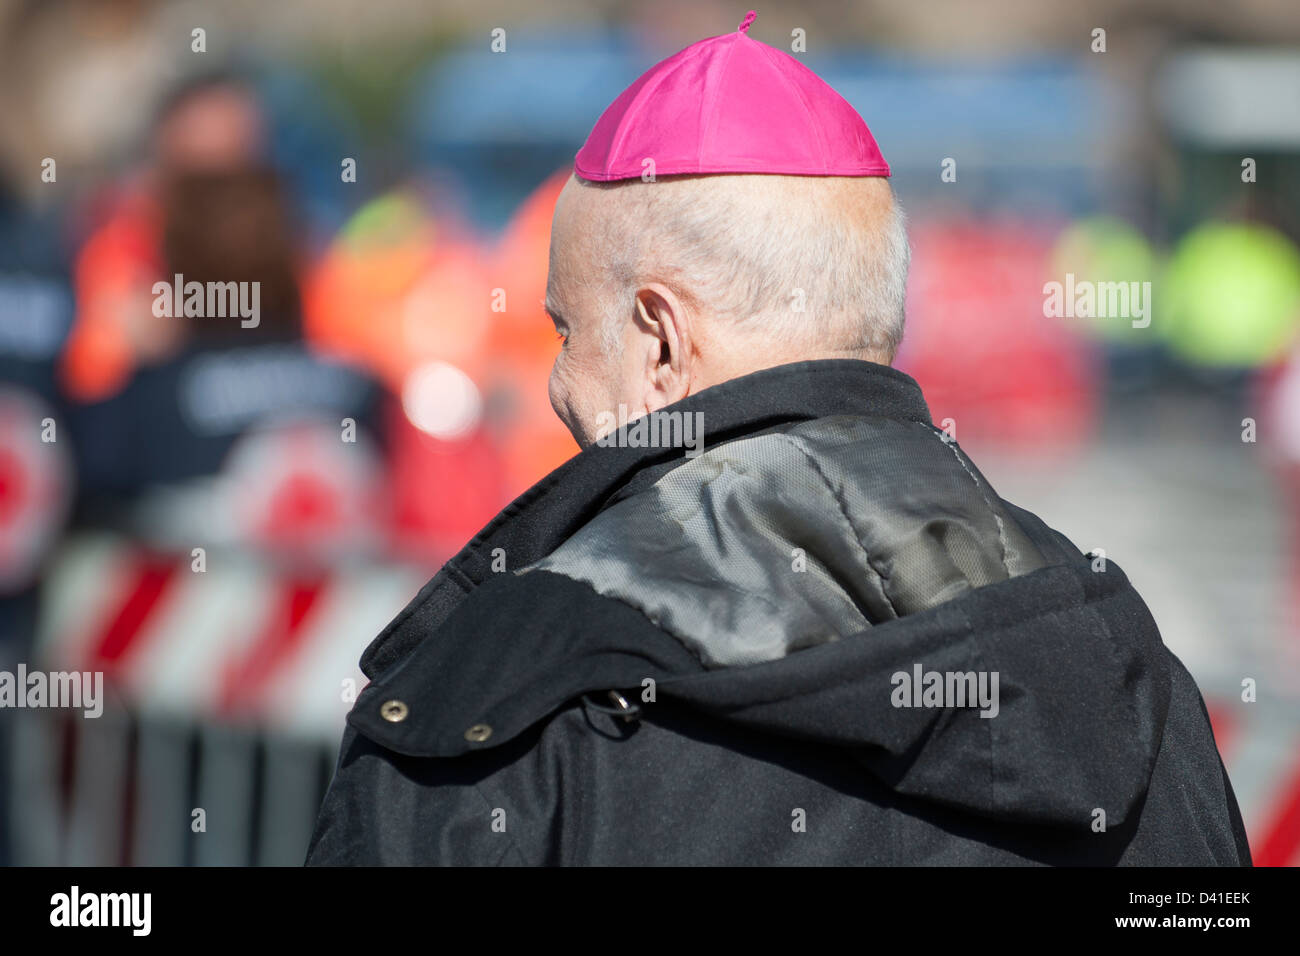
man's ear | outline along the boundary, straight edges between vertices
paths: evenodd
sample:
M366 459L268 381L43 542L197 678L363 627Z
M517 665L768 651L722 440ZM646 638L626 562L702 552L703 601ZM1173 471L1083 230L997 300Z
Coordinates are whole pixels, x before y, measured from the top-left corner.
M689 395L694 361L690 315L684 304L671 290L656 284L638 290L635 299L637 314L635 320L643 347L644 367L643 371L644 403L650 413Z

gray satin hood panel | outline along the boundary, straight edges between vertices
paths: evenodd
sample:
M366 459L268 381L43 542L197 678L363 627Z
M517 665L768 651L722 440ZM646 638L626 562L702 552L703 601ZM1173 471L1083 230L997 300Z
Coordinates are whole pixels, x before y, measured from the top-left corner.
M674 469L648 489L605 510L551 555L532 566L587 582L598 592L638 608L654 623L686 644L708 666L736 666L781 658L791 652L857 633L876 624L932 608L975 588L1031 572L1051 563L1027 537L964 453L932 427L916 422L846 416L823 418L722 445Z

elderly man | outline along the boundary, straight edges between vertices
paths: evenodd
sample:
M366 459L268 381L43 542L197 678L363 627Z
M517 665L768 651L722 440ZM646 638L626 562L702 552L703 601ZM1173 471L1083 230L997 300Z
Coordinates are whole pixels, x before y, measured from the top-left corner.
M1148 610L1115 564L1091 559L1033 515L1001 499L959 447L933 425L917 384L889 366L901 338L909 247L876 142L854 110L800 63L746 35L752 14L736 33L700 42L653 68L609 107L583 148L555 210L547 307L564 342L551 379L551 403L585 449L510 505L437 575L366 651L361 665L372 681L357 700L307 859L309 863L580 864L1249 863L1243 826L1195 683L1161 641Z

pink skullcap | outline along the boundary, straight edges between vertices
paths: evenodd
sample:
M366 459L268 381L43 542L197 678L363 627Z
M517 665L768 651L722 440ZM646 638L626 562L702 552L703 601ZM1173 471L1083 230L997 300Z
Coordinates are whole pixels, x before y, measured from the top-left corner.
M834 176L890 176L890 170L865 122L848 102L798 60L746 35L756 13L750 11L736 32L702 40L650 68L604 111L575 159L575 172L586 180L609 181L641 177L651 159L654 174L756 173Z

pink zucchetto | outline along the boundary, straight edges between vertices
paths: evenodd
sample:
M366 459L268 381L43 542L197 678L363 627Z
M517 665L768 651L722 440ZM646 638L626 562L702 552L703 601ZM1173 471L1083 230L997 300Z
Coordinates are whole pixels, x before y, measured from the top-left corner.
M575 172L585 180L606 181L641 178L648 168L656 175L731 173L785 174L819 176L890 176L890 169L866 124L853 107L816 74L790 55L747 36L756 14L750 10L736 32L702 40L653 66L630 86L604 111L575 159Z

